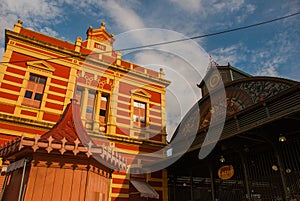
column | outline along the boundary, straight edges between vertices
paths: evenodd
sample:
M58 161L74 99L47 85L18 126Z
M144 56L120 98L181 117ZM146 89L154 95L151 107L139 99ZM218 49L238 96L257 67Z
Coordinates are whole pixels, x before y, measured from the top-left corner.
M249 199L251 198L251 193L250 188L249 177L248 175L246 163L244 155L240 152L237 153L240 155L240 156L242 164L244 179L246 191L246 198Z
M82 95L81 110L81 118L83 122L84 126L85 124L86 116L86 112L88 97L88 89L86 88L85 87Z
M215 184L214 180L213 169L211 165L208 166L210 175L211 183L211 188L212 200L215 201L216 197L215 199Z
M99 115L100 109L101 99L102 95L100 91L96 91L95 104L95 106L93 118L94 122L93 123L93 130L95 131L99 131Z
M119 89L119 83L120 77L119 75L115 75L114 80L114 89L113 89L109 99L109 107L107 111L108 112L107 119L107 133L110 134L115 134L116 132L116 124L117 108L118 97Z

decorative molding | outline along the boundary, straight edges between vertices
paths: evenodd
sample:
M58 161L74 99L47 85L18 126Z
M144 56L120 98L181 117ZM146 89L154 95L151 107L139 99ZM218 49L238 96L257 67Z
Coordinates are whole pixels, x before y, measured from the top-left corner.
M121 170L127 170L127 160L118 153L111 148L104 145L100 146L96 145L91 141L85 146L79 144L79 140L78 138L74 141L69 141L64 138L59 141L54 141L51 135L48 139L44 139L39 135L35 135L34 139L23 136L5 144L3 148L0 149L0 157L6 158L14 154L27 148L31 149L35 153L39 151L43 152L43 150L46 150L48 154L53 154L57 155L57 150L62 155L69 155L71 152L75 156L81 153L85 154L89 158L93 156L98 159L100 157L101 160L103 160L114 167Z

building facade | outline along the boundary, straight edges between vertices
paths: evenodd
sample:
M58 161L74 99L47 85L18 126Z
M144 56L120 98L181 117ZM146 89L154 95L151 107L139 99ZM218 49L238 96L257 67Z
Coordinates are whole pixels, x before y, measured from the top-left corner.
M180 125L181 129L177 129L174 135L181 143L195 136L189 150L175 163L168 167L169 181L169 199L173 201L189 200L193 201L212 200L246 200L265 201L282 200L287 201L300 199L300 165L299 161L300 133L299 125L300 121L300 82L281 78L252 76L237 69L228 64L228 66L212 66L202 82L198 85L202 93L202 97L187 114ZM211 146L215 148L203 159L199 159L199 150ZM222 131L220 136L207 136L210 129L217 131L220 127ZM218 86L224 82L226 100L221 96ZM223 112L227 114L224 125L217 118ZM190 134L190 128L196 128L196 136ZM211 104L211 95L216 97L216 104ZM175 144L173 149L175 153L179 144ZM216 114L216 119L212 119L212 114Z
M32 137L44 134L52 128L59 119L71 99L75 99L81 108L80 115L83 125L93 142L102 144L119 153L126 159L129 167L134 167L138 169L143 162L136 155L158 151L166 145L166 106L165 99L166 87L171 83L164 79L164 74L162 70L158 72L148 69L122 59L121 53L113 49L114 37L106 30L104 22L98 29L88 28L86 41L79 37L72 43L55 38L24 28L20 20L14 26L13 30L5 30L5 50L0 69L0 139L3 144L18 136ZM124 172L113 171L108 200L168 200L167 173L165 169L154 173L144 174L131 174ZM141 184L154 189L157 196L152 197L141 191ZM130 182L134 179L140 182Z

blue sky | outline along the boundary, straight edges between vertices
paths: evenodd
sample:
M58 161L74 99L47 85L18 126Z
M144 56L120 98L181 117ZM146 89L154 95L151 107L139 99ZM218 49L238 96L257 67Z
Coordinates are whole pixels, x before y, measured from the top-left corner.
M133 29L156 28L171 30L189 37L231 29L279 17L300 11L300 0L228 0L224 1L218 0L168 0L162 1L158 0L144 1L125 0L121 1L115 0L108 1L90 0L59 0L55 1L37 0L2 0L0 7L0 44L0 54L2 58L4 47L4 29L12 29L18 18L23 20L23 26L67 41L74 42L77 36L86 37L85 32L89 26L99 27L102 21L106 21L106 27L109 32L117 35ZM212 56L217 63L225 65L229 62L234 66L251 74L283 77L300 81L300 46L300 15L294 17L262 26L240 31L196 40L207 54ZM141 64L145 63L145 55L127 56L128 59ZM159 42L160 38L154 38L150 42Z

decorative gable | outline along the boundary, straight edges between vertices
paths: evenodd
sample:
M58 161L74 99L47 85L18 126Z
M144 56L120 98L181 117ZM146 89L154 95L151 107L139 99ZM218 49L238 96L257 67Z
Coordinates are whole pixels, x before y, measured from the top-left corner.
M72 141L72 142L78 139L79 139L82 144L86 144L91 141L91 140L84 127L82 124L82 121L80 115L80 108L76 101L72 101L72 102L68 104L63 114L60 119L57 123L52 129L41 136L42 139L46 139L50 137L51 137L55 140L61 140L64 138L68 141Z
M137 96L141 98L145 98L150 99L151 98L151 94L146 91L142 89L139 89L135 90L131 90L131 94L135 96Z
M28 67L31 68L32 68L36 70L41 71L45 73L53 73L55 70L55 68L45 61L31 61L27 62Z
M114 43L114 39L113 37L114 35L109 33L105 28L105 24L106 23L102 22L100 27L95 29L94 29L90 26L88 30L87 31L87 36L88 40L90 38L94 40L95 41L102 43L106 43L112 45L113 41Z

